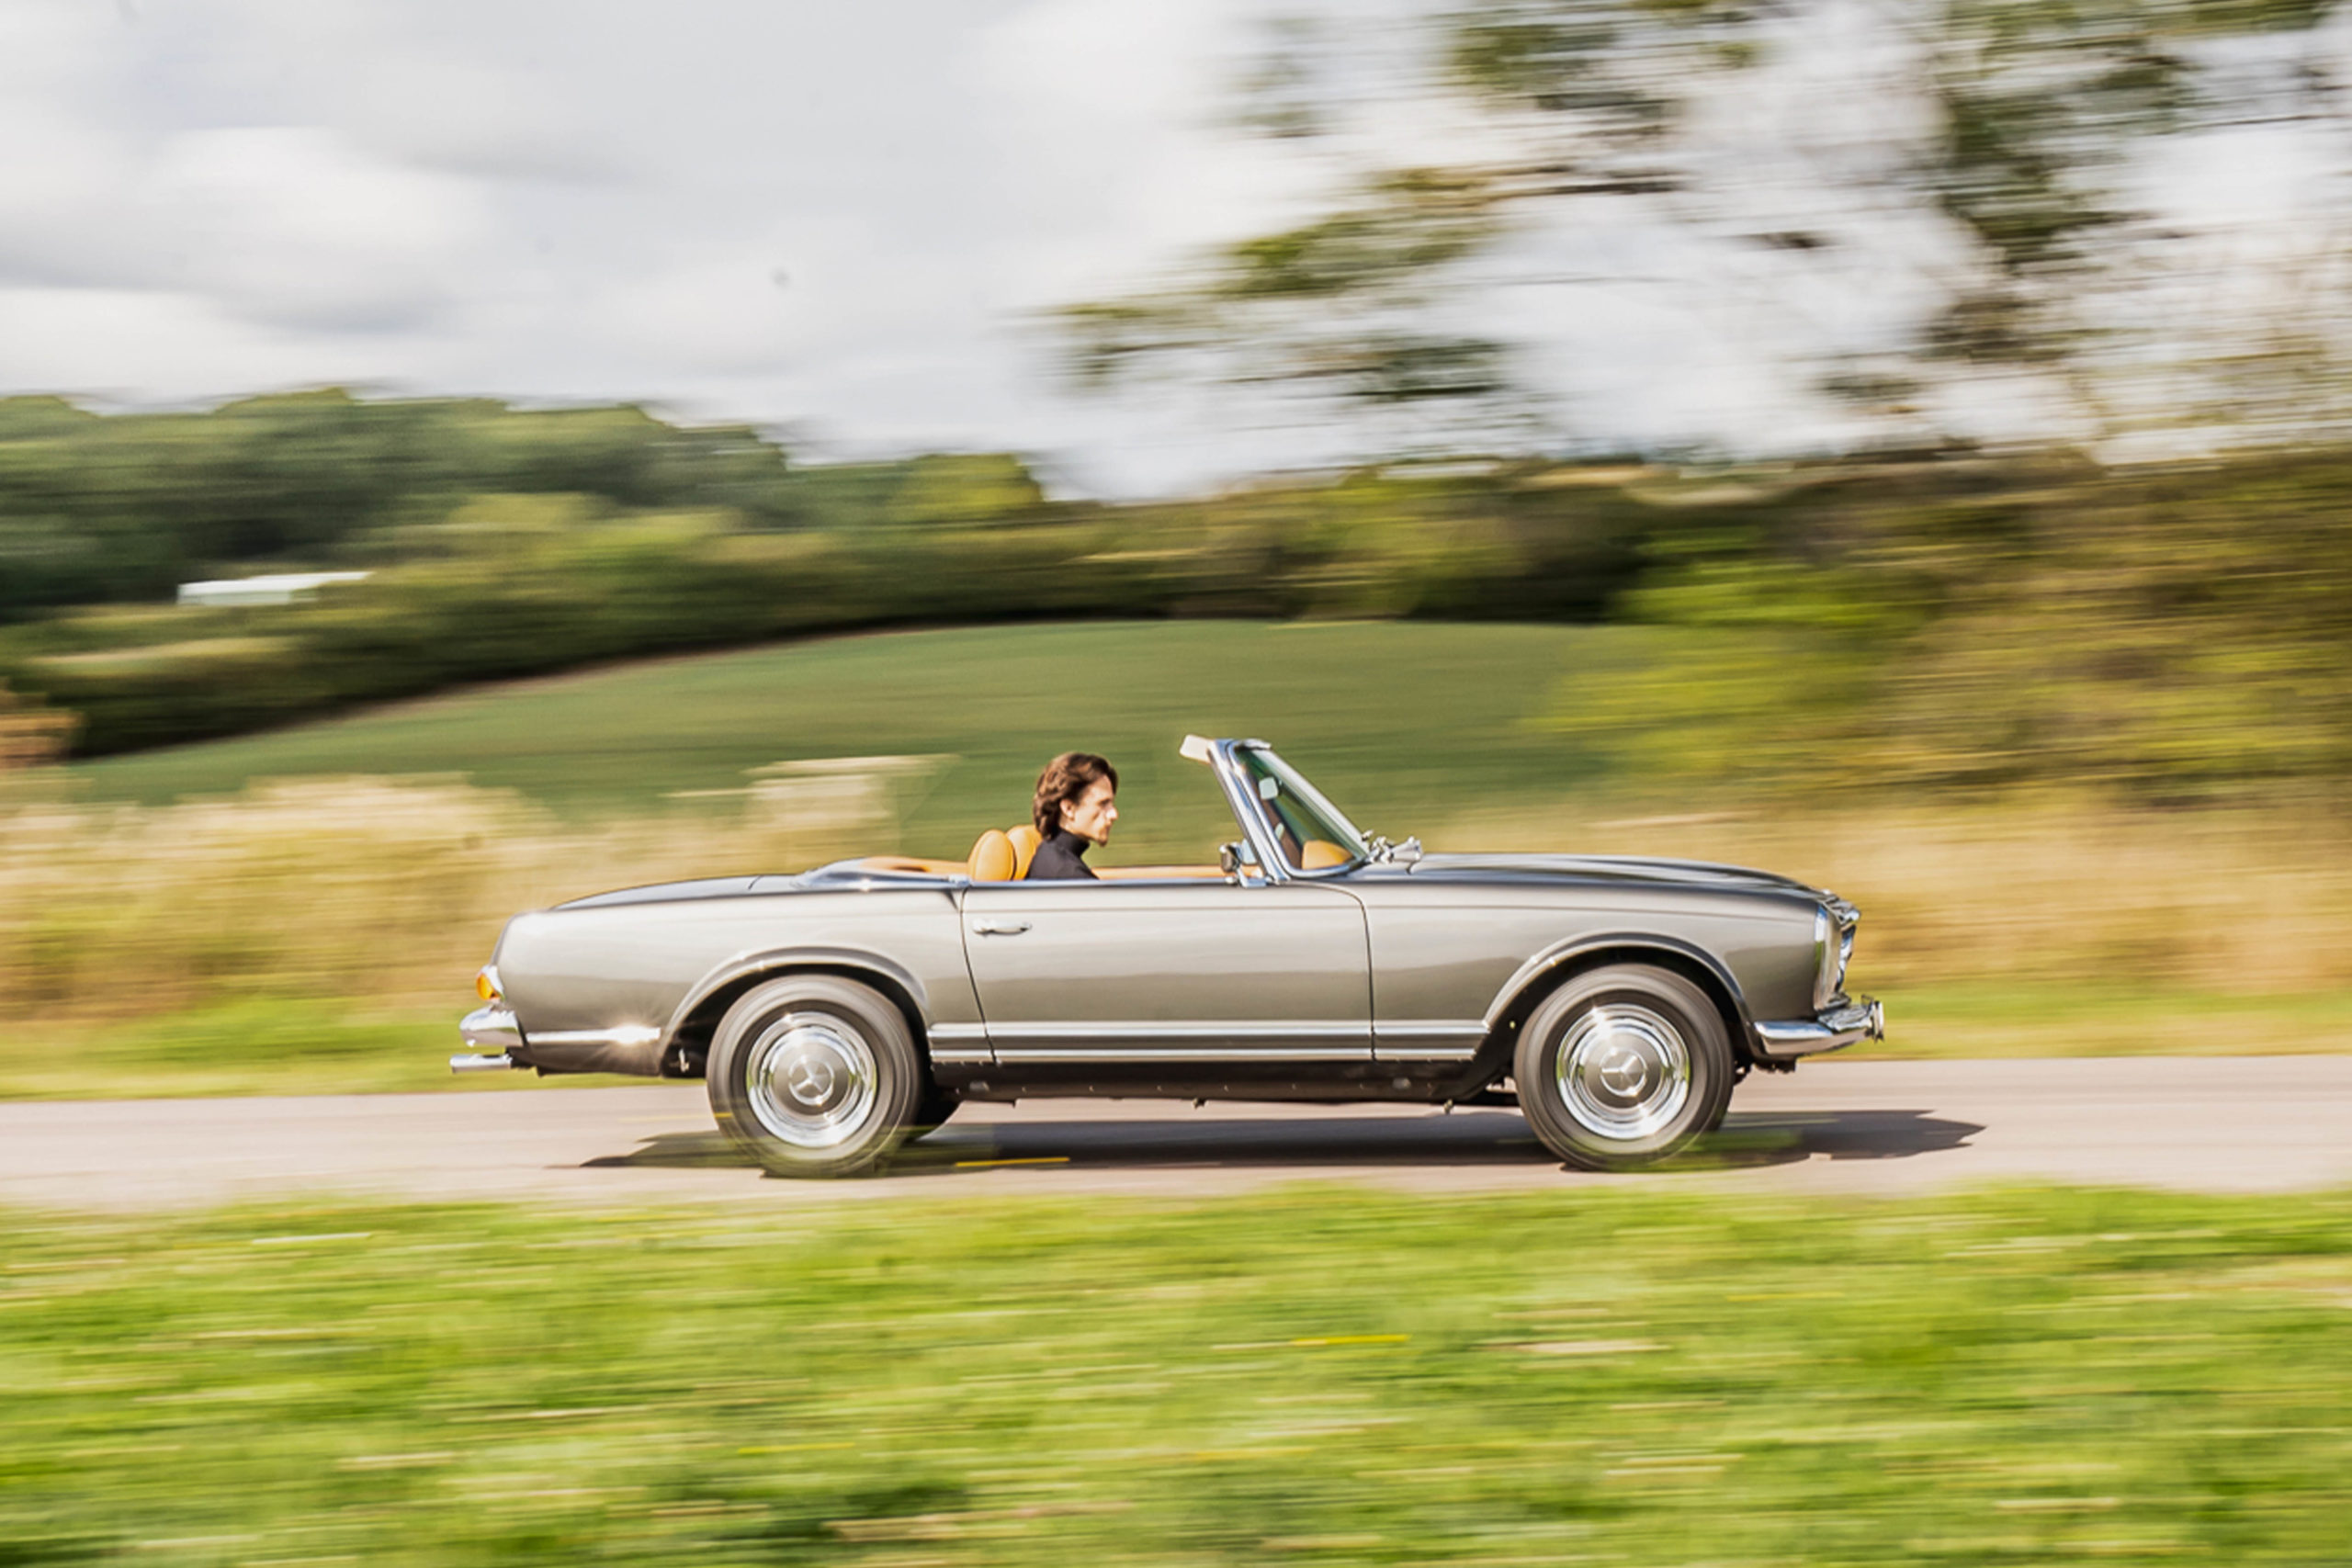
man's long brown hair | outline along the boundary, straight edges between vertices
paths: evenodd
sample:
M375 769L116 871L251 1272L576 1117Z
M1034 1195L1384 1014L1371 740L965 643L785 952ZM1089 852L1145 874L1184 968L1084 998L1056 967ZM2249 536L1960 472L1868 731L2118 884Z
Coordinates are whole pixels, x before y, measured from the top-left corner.
M1063 753L1051 761L1038 778L1034 800L1033 821L1041 836L1049 837L1060 829L1060 808L1065 804L1075 805L1096 782L1107 780L1114 793L1118 786L1118 773L1107 760L1096 754L1077 751Z

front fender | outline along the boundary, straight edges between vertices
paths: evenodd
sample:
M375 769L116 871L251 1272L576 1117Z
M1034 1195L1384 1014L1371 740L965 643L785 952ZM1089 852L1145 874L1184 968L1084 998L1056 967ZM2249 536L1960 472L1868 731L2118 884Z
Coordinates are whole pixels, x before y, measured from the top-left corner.
M1653 931L1623 931L1584 935L1547 947L1527 960L1502 987L1487 1010L1484 1021L1490 1032L1498 1027L1528 995L1563 969L1597 955L1623 953L1629 961L1640 961L1645 954L1667 957L1697 966L1714 980L1722 999L1728 1001L1743 1048L1754 1046L1754 1021L1744 989L1735 973L1714 954L1688 941Z

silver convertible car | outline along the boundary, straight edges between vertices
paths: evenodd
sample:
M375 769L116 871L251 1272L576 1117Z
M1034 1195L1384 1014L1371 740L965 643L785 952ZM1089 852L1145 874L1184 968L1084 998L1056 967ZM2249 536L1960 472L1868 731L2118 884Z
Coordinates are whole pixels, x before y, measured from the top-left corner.
M1203 764L1230 807L1239 834L1208 864L1104 868L1099 881L1023 881L1035 830L989 831L965 862L870 856L794 874L727 876L606 893L513 919L477 983L485 1005L464 1019L458 1068L704 1077L717 1122L746 1151L780 1176L840 1176L868 1171L965 1102L1056 1095L1519 1105L1539 1140L1571 1166L1614 1170L1662 1160L1720 1124L1736 1082L1883 1033L1881 1004L1842 993L1858 912L1829 893L1766 873L1691 862L1530 854L1434 854L1363 832L1262 741L1186 737L1182 755Z

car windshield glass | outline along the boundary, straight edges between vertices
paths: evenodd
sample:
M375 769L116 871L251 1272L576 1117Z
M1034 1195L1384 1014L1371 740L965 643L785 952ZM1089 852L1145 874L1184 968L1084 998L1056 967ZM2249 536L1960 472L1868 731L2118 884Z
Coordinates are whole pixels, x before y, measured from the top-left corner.
M1286 863L1295 870L1315 871L1349 865L1364 859L1367 852L1364 836L1302 776L1270 750L1243 747L1234 752L1251 792L1261 805Z

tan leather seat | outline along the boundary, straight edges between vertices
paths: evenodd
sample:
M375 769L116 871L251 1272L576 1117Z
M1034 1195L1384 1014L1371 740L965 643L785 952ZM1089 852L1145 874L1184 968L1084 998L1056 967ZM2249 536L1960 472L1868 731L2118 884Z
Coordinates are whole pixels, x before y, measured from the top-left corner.
M1025 866L1012 841L1003 830L990 829L982 834L974 846L967 863L968 874L974 882L1001 882L1018 879Z
M1301 850L1300 869L1310 870L1324 869L1346 863L1350 856L1340 845L1324 840L1313 839L1306 841Z
M1009 830L1006 835L1015 852L1016 863L1012 879L1023 879L1035 853L1042 842L1042 836L1033 825L1024 824Z

